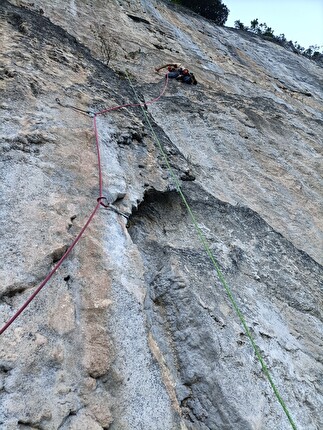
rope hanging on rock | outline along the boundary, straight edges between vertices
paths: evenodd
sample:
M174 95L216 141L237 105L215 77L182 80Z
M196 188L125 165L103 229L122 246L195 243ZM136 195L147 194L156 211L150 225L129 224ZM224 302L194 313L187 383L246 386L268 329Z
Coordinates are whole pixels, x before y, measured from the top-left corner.
M93 117L93 124L96 146L98 166L98 174L99 194L96 205L80 232L64 254L54 267L33 293L25 302L3 326L0 330L0 335L4 333L9 327L19 316L35 298L48 282L59 268L81 238L91 222L100 206L104 207L105 209L109 209L126 218L129 217L114 206L108 202L107 198L103 196L103 182L102 175L101 156L96 117L100 115L123 108L130 107L144 107L149 104L157 102L165 92L168 84L168 77L166 74L164 86L159 96L145 103L127 104L115 106L95 113L77 108L71 105L62 104L58 98L56 102L63 107L71 108L81 113L89 115Z
M199 238L217 273L219 279L224 288L235 311L251 343L255 353L267 378L293 429L298 430L290 414L288 409L279 392L264 361L257 345L248 327L245 319L237 304L237 303L226 281L201 229L198 224L194 214L181 189L180 184L170 164L167 156L153 128L150 120L144 108L144 107L158 101L162 96L166 90L168 82L168 74L166 74L164 88L158 97L142 104L127 72L126 73L129 83L135 94L139 102L134 104L127 104L116 106L94 113L80 109L70 105L65 105L61 104L60 100L56 99L57 103L64 107L69 107L75 110L88 115L93 116L93 123L97 152L98 168L99 195L96 205L88 219L78 235L58 262L31 296L7 322L0 330L0 336L10 326L33 300L52 277L73 249L80 239L91 222L100 206L102 206L107 209L111 208L121 215L127 216L113 207L108 203L103 203L108 200L102 194L103 186L99 137L96 118L100 115L123 108L130 107L141 107L146 120L172 177L176 186L176 188L191 218L195 229Z
M147 123L162 155L178 192L190 216L198 236L217 273L219 279L226 292L233 307L244 329L246 334L250 341L256 356L261 365L262 369L270 384L278 401L281 405L293 429L294 430L298 430L290 414L288 409L277 388L268 369L257 345L249 329L245 319L234 297L210 248L204 234L199 226L194 214L187 200L182 191L180 183L171 166L167 156L159 139L153 128L149 117L144 109L142 109L144 115ZM138 94L131 81L129 74L127 72L127 76L129 83L133 90L138 100L139 100Z

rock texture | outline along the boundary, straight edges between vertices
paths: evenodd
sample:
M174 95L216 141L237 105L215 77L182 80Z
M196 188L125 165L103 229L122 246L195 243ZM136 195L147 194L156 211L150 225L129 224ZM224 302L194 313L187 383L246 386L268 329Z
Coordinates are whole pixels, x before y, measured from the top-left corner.
M221 28L189 12L155 0L68 1L32 2L2 0L0 5L1 33L0 75L1 95L1 221L0 325L7 321L58 261L84 224L95 205L99 192L93 121L90 116L65 106L96 112L104 108L138 101L124 73L128 72L141 101L150 101L162 91L164 78L153 71L155 66L169 62L180 62L194 71L200 85L193 87L170 81L163 98L145 109L154 131L153 135L140 108L122 109L97 118L102 157L104 194L129 220L113 211L100 209L81 241L41 293L0 338L0 428L6 430L26 429L59 430L215 430L285 430L292 428L257 361L252 348L199 239L153 136L158 136L183 191L233 293L298 430L318 430L323 427L322 360L322 195L323 71L318 65L257 37L231 29Z

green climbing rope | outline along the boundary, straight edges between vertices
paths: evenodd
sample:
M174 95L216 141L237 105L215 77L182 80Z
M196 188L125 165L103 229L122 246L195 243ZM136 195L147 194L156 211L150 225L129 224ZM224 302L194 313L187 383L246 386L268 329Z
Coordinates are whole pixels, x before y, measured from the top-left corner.
M219 279L227 294L232 305L238 316L247 336L249 339L256 355L261 365L262 369L272 388L276 397L285 413L293 429L293 430L297 430L296 424L294 422L289 411L276 386L267 367L256 343L248 327L245 319L237 304L237 303L231 291L210 248L202 231L197 222L194 214L181 189L180 183L173 170L170 164L167 156L160 141L153 128L146 110L141 106L142 111L149 127L165 162L173 180L177 190L183 202L187 209L199 238L217 273ZM133 85L127 70L126 75L130 85L139 103L140 101L137 92Z

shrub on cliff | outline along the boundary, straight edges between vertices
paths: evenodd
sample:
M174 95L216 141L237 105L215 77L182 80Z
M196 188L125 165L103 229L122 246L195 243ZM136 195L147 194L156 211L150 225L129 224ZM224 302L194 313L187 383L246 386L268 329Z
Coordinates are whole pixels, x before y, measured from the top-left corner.
M323 56L322 47L317 45L313 45L306 49L299 45L298 42L287 41L287 40L284 34L280 34L279 36L274 35L274 30L265 23L259 23L258 19L255 19L250 22L250 27L246 26L239 20L234 22L235 28L237 29L254 33L266 39L283 46L288 49L298 54L300 54L315 61L321 65L323 65Z
M219 25L224 25L226 21L228 16L229 10L226 5L223 4L221 0L172 0L173 3L176 3L188 8L204 17L209 19L213 21Z

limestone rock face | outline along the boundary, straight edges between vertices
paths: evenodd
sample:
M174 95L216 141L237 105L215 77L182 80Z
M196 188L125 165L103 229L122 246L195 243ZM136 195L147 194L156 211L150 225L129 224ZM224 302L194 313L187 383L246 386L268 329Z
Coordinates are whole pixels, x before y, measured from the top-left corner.
M96 116L102 166L103 194L116 210L100 209L77 245L41 292L0 337L0 428L4 430L40 429L45 430L208 430L285 430L293 428L266 377L242 325L215 268L204 248L206 244L217 262L297 429L314 430L322 429L322 276L322 195L323 69L314 63L253 35L217 26L189 12L159 1L140 0L23 2L2 0L0 7L1 216L0 313L1 327L16 312L62 257L94 209L99 195L97 155L92 113L123 104L147 103L143 110L132 106ZM156 74L154 67L176 61L192 69L198 81L197 87L170 81L161 99L149 104L164 90L164 73ZM192 219L178 191L178 184L193 214Z

